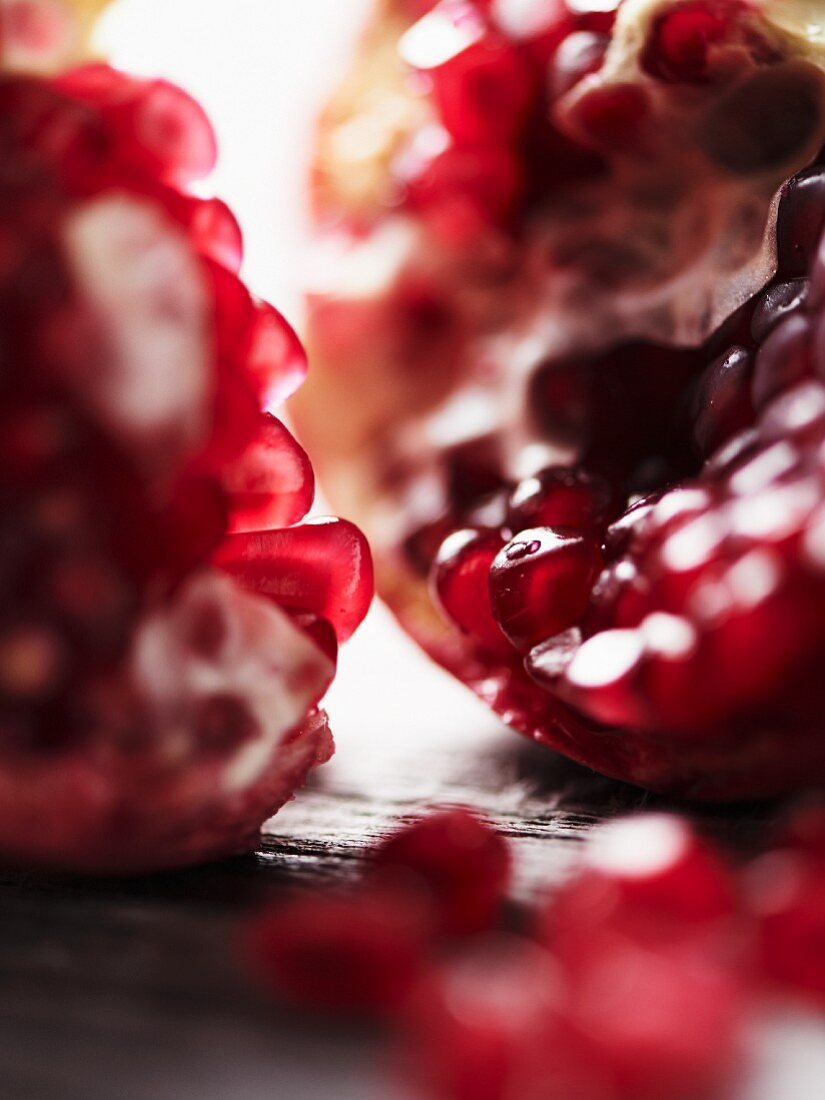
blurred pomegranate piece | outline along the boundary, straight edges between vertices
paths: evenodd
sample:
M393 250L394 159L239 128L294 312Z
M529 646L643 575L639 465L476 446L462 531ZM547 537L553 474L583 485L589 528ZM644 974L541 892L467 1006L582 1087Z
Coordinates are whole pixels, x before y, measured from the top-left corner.
M502 938L485 940L464 955L448 961L420 988L408 1014L409 1071L425 1083L431 1095L449 1100L532 1100L537 1097L577 1097L602 1100L672 1100L722 1093L735 1069L742 1016L741 990L738 979L719 966L696 957L689 966L679 955L651 951L628 939L614 939L607 953L597 942L585 966L571 971L564 957L530 941Z
M244 930L244 950L258 982L276 994L304 1008L319 1012L382 1016L400 1010L423 971L430 941L430 929L426 909L419 910L408 895L378 888L350 895L321 892L292 899L261 914Z
M751 913L757 921L757 945L760 976L774 989L802 997L821 1007L825 1004L825 808L816 806L798 812L789 822L777 845L754 862L745 873L746 898Z
M569 966L585 963L600 937L624 937L649 950L688 950L712 957L737 929L737 900L733 877L710 846L700 839L685 820L672 815L648 814L619 820L599 828L586 846L582 868L549 902L539 915L539 933L541 940L563 954Z
M804 6L725 0L629 0L597 7L557 0L445 0L431 4L384 0L369 26L354 70L323 116L314 172L316 263L311 266L308 304L313 376L294 404L299 435L320 455L320 476L330 498L360 521L377 550L379 586L406 630L519 731L605 774L678 796L718 800L769 796L825 780L818 669L825 649L822 453L825 442L825 49ZM439 325L411 324L407 288L413 287ZM371 137L356 150L353 133Z
M709 846L698 838L683 818L653 814L619 820L595 831L586 848L582 869L550 899L539 919L540 940L556 955L570 985L569 1022L589 1043L589 1060L605 1076L605 1095L631 1098L709 1095L728 1082L737 1064L739 1036L744 1022L747 964L732 877Z
M202 111L184 93L163 82L143 81L96 64L53 80L0 76L0 575L4 579L0 614L0 855L8 862L88 872L130 873L224 857L254 847L261 824L333 750L326 717L316 709L334 674L337 646L331 627L348 636L366 612L373 583L369 551L357 530L347 523L294 527L312 504L314 481L308 458L279 420L260 411L273 392L290 393L304 370L293 332L274 310L255 301L236 277L241 245L237 224L224 206L177 189L211 168L215 141ZM227 542L253 535L276 538L281 555L267 560L269 599L248 593L215 564Z
M604 1095L595 1090L598 1084L574 1037L567 1029L562 1014L562 978L556 961L550 953L528 941L504 936L482 941L470 951L446 962L425 980L412 1001L406 1018L406 1057L409 1075L431 1096L445 1100L531 1100L535 1097L592 1097Z
M490 927L497 917L510 883L511 859L508 845L502 836L472 811L462 808L453 808L429 813L397 831L376 849L373 859L373 872L378 881L405 886L422 894L432 905L438 916L438 923L442 931L453 936L478 932Z

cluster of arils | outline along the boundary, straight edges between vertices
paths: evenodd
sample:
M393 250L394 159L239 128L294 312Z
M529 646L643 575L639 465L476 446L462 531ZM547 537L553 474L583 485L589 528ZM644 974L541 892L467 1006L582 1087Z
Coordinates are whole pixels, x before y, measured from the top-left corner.
M332 751L325 720L315 709L334 673L337 642L349 636L366 611L372 588L369 549L354 526L334 520L295 526L312 504L314 486L309 460L281 422L269 413L299 386L307 369L303 351L287 322L240 283L241 239L236 220L220 201L192 198L183 188L212 169L215 152L212 130L199 107L182 91L164 81L143 81L97 64L49 81L25 77L0 77L0 442L0 849L5 857L86 869L123 870L176 864L247 849L263 820L289 796L310 767Z
M431 570L441 607L479 649L504 662L521 653L532 681L605 728L576 731L577 743L590 763L654 786L667 784L671 768L682 786L715 754L719 763L696 788L700 793L728 795L789 785L821 773L825 751L820 734L821 688L817 671L825 646L825 572L822 445L825 440L825 270L820 242L825 216L825 170L816 165L788 182L780 199L777 228L778 275L713 339L740 341L719 356L630 344L597 361L553 361L534 376L532 401L549 434L578 435L583 465L549 469L472 504L480 522L462 525L441 544ZM632 493L645 460L668 472L664 488L645 495ZM743 774L742 792L731 774L741 753L763 776ZM620 741L607 735L610 726L626 730ZM693 461L695 475L674 480ZM696 364L703 360L711 365L697 378Z
M800 812L782 832L773 850L734 872L683 820L664 815L627 818L598 829L586 847L581 868L559 889L527 910L501 909L509 883L510 857L504 840L467 810L437 811L401 829L373 853L364 883L351 893L298 898L262 914L243 933L256 976L282 997L317 1011L389 1016L401 1030L409 1053L407 1071L429 1096L452 1100L671 1100L726 1095L747 1066L750 1027L778 997L793 995L814 1008L825 1006L825 953L823 949L825 818L818 808Z
M414 4L412 13L425 16L400 41L400 55L415 70L435 109L431 125L418 133L396 159L393 170L407 208L451 242L469 242L480 229L491 224L513 227L529 215L531 207L547 202L547 185L557 188L604 172L604 163L593 151L555 124L552 105L603 61L615 17L614 9L576 11L561 4L528 4L443 0L439 3ZM618 102L602 105L602 124L610 121L617 129L629 107L621 93Z
M330 110L333 130L319 157L320 239L324 243L337 216L347 278L313 299L313 335L320 362L300 419L306 439L321 443L323 403L360 385L352 437L323 459L335 499L349 502L378 549L382 590L410 632L521 731L609 775L682 795L726 799L773 794L825 776L818 665L825 650L822 453L825 391L825 172L818 152L825 133L825 75L805 23L743 0L627 0L614 13L546 0L441 0L398 20L398 3L367 39L365 69L380 62L388 38L407 68L384 83L387 140L381 164L371 163L360 207L350 184L337 186L336 159L359 124L377 132L381 97L374 90Z

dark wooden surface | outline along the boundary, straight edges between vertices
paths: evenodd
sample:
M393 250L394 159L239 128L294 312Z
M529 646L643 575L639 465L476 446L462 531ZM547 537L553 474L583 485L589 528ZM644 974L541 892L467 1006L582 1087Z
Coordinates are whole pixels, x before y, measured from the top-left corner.
M375 1033L323 1028L271 1004L257 993L236 965L234 943L238 920L294 884L346 880L357 874L366 849L398 821L432 802L466 802L485 810L514 842L518 867L516 894L524 898L568 874L589 830L606 816L663 804L634 789L600 779L516 738L503 729L457 686L426 663L378 610L346 657L330 704L339 743L337 759L268 826L259 852L247 858L175 874L105 882L6 873L0 881L0 1094L13 1100L110 1100L274 1100L388 1100L404 1093L390 1071L386 1045ZM782 1050L801 1049L806 1058L792 1058L800 1080L778 1084L764 1072L742 1092L750 1100L807 1100L825 1096L825 1069L815 1061L818 1045L825 1055L825 1029L810 1023L787 1026ZM736 854L758 846L768 809L747 805L733 810L689 808L696 820Z

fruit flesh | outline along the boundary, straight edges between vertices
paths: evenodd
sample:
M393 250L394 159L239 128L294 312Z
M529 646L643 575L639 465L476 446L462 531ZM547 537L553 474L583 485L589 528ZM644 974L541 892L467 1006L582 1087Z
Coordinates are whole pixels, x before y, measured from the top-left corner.
M314 481L307 456L266 406L298 386L307 367L293 331L273 309L255 300L237 276L242 247L236 222L221 202L192 198L186 187L211 170L215 140L202 111L186 94L163 81L143 81L96 64L52 79L0 76L0 571L3 581L0 603L0 854L6 862L99 873L133 873L231 855L254 847L261 824L333 750L325 715L316 709L335 672L338 635L349 636L365 613L373 587L369 551L359 530L344 522L296 526L312 504ZM253 538L278 540L278 553L262 553L256 567L269 583L264 595L243 591L246 569L223 570L219 554L226 541Z
M54 73L88 56L89 40L95 22L110 0L0 0L0 70L35 72L42 74Z
M408 631L517 729L609 775L685 795L715 799L761 796L823 778L825 757L811 678L824 638L820 573L802 551L820 499L816 428L777 453L777 420L815 415L821 310L798 281L812 276L820 221L818 153L825 139L823 42L808 6L630 0L615 14L501 2L429 5L422 20L399 4L380 4L351 77L324 115L315 170L317 276L310 282L310 344L318 370L294 408L303 438L325 451L320 474L330 497L362 520L377 551L379 588ZM507 512L507 497L560 470L608 482L608 510L595 535L608 559L585 610L573 623L546 615L546 638L526 659L502 647L487 617L481 548L508 542L535 525ZM627 507L649 493L662 497L652 535L616 551ZM483 111L490 85L510 72L514 55L522 61L521 91L510 89L506 121ZM324 431L323 404L347 412L334 439ZM720 448L740 447L739 466L721 472ZM605 38L586 42L580 63L569 41L582 34ZM678 555L696 552L704 539L704 558L683 570ZM356 140L360 127L373 135L368 152Z

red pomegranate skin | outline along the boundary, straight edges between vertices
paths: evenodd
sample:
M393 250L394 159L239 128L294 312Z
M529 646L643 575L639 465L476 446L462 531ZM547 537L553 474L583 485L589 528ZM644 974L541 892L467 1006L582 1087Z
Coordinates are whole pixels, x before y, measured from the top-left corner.
M627 0L614 11L582 12L579 5L448 0L422 5L379 3L351 73L323 116L314 170L315 226L309 290L309 342L317 369L293 406L301 435L320 456L319 474L330 497L363 525L376 549L378 588L408 633L519 732L604 774L676 796L717 801L770 796L825 781L818 666L825 651L825 599L821 526L825 375L825 167L825 84L820 55L806 46L806 27L761 5L731 0ZM361 125L373 135L368 152L347 142ZM333 439L322 408L343 412Z
M93 64L53 79L0 75L0 576L0 857L8 864L90 873L136 873L229 856L254 848L261 825L333 750L327 719L317 707L334 674L338 642L351 634L366 611L372 592L372 564L365 538L347 521L300 523L313 502L314 480L308 457L272 412L302 381L307 363L295 333L273 308L255 299L237 276L243 249L237 223L224 203L193 197L188 186L212 170L215 137L200 107L178 88ZM236 548L249 539L264 540L253 577Z

